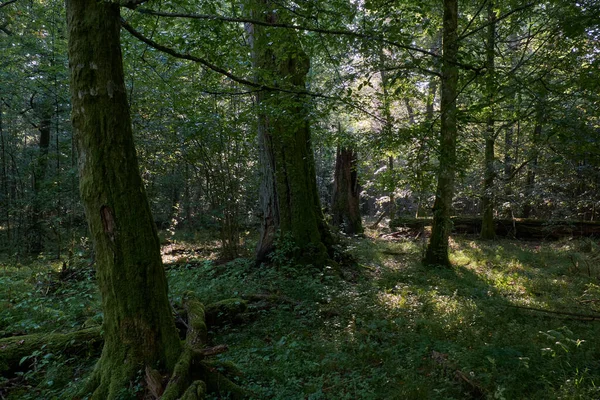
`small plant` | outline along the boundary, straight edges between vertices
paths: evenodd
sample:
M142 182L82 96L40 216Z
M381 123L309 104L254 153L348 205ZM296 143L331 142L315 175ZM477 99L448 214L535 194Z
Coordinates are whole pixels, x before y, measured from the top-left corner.
M292 268L296 257L299 250L290 234L285 234L283 235L279 234L275 240L275 249L269 254L269 258L273 265L281 269L285 269Z

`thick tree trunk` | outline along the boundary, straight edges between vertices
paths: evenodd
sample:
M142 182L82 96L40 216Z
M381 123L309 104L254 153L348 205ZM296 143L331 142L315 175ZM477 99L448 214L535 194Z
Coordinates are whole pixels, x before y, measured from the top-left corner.
M486 89L488 97L488 113L486 126L485 141L484 178L484 183L482 199L482 222L481 239L495 239L494 208L495 195L494 190L494 182L496 174L495 169L495 153L494 151L496 136L493 113L494 97L496 89L495 64L495 45L496 23L496 16L494 8L494 1L490 0L488 3L488 20L486 54Z
M351 148L338 146L336 157L333 198L332 204L333 224L339 227L347 234L352 235L362 233L363 230L359 206L359 195L357 175L357 156L355 151Z
M450 218L454 188L456 157L457 123L457 108L456 104L458 77L458 68L456 64L458 49L458 36L457 32L458 14L458 0L444 0L442 73L441 108L441 126L438 180L435 203L433 209L433 223L432 232L423 262L429 265L437 265L450 266L448 251L448 243L451 226Z
M159 241L138 167L124 82L120 41L120 17L118 4L91 0L67 0L67 19L69 34L69 57L71 80L72 119L77 145L79 163L80 191L96 253L97 276L102 297L105 342L101 357L86 388L93 391L92 399L115 399L146 366L167 371L172 370L181 352L181 346L167 295L167 284L161 260Z
M256 256L259 261L264 260L268 254L274 250L276 235L281 235L281 240L292 240L298 251L293 256L300 260L323 266L327 259L332 240L323 216L317 190L314 160L309 123L309 112L305 97L297 94L274 91L262 91L257 96L261 185L260 194L261 217L262 221ZM253 48L253 61L258 82L265 81L285 89L299 91L305 90L306 78L310 64L309 58L303 50L295 33L286 32L285 37L271 28L255 25L250 28ZM280 7L276 12L271 9L271 3L264 0L252 1L252 11L255 17L272 23L287 21L286 11Z

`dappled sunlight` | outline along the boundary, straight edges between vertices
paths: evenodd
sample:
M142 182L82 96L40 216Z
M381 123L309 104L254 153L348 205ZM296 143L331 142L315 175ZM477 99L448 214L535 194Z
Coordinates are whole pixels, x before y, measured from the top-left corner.
M600 330L597 324L567 319L543 310L589 312L597 311L600 288L595 279L574 268L565 247L506 241L484 242L456 236L452 254L453 268L432 268L421 265L422 245L420 241L386 241L368 238L351 238L344 242L357 261L357 274L352 281L343 280L334 269L296 269L289 266L267 265L257 269L251 259L240 259L221 265L208 258L217 251L216 243L176 242L163 247L162 252L168 261L167 268L171 299L177 303L185 290L191 290L207 304L225 299L255 294L268 294L283 301L257 305L243 321L212 328L210 345L227 344L230 351L218 356L219 361L234 361L249 378L244 384L257 393L258 398L333 398L337 399L382 398L465 398L467 393L454 376L462 373L491 395L503 387L504 398L552 398L547 395L569 385L569 379L582 379L580 386L590 387L600 355L594 346ZM65 324L81 324L85 319L98 318L98 299L94 291L84 295L91 285L77 287L80 292L55 292L44 295L36 274L57 268L58 264L49 262L41 266L17 267L10 263L0 264L0 293L8 300L0 302L4 328L15 332L21 324L34 331ZM49 296L60 303L62 310L45 304ZM535 384L543 377L544 385Z
M206 260L217 260L219 255L219 242L213 241L200 246L198 244L194 243L179 242L165 245L161 247L161 256L163 264L176 264L197 263Z

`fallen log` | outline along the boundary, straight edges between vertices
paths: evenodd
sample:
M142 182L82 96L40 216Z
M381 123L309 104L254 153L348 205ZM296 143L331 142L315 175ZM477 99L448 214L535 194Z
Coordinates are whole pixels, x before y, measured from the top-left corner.
M461 384L465 393L463 393L469 397L466 398L481 399L487 398L486 391L482 385L471 377L467 376L456 364L449 360L448 354L443 353L433 350L431 357L435 364L439 366L445 374L453 376L456 381Z
M96 354L100 352L103 342L100 327L94 327L68 333L39 333L21 336L11 337L0 339L0 375L5 375L11 372L27 369L34 362L36 357L35 352L39 352L43 350L43 354L39 354L40 357L46 354L53 353L68 354L72 355L79 354Z
M508 305L508 307L519 309L539 312L549 314L568 319L582 321L600 321L600 314L589 314L574 312L562 311L550 310L532 307L515 305Z
M516 219L495 219L495 226L496 235L500 237L511 237L519 239L539 239L554 240L566 237L600 237L600 222L590 221L554 220ZM482 223L481 217L470 217L456 216L451 218L452 224L452 230L455 233L470 234L480 234ZM421 231L432 224L432 218L397 218L390 222L390 229L397 230L400 228L407 228L413 230Z

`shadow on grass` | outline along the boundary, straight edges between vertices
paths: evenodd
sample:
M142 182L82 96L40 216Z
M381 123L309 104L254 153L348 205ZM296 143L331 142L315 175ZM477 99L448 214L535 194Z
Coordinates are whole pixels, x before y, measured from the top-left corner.
M284 304L263 313L249 325L229 327L217 335L219 342L230 344L231 352L220 357L236 362L252 379L245 383L262 399L462 399L472 397L472 390L456 376L457 370L480 388L485 397L503 399L598 398L594 383L600 381L599 353L595 338L599 336L598 324L569 321L512 307L516 304L541 304L549 307L558 302L557 294L569 290L579 294L585 282L563 284L556 274L567 268L568 253L544 248L538 249L507 241L488 243L456 238L452 257L456 266L450 269L427 268L420 264L421 244L408 241L386 242L376 239L351 239L347 245L364 267L362 276L354 283L344 281L326 271L315 275L301 272L282 276L281 270L241 271L218 277L219 283L199 280L195 284L213 286L223 298L237 292L247 293L266 290L299 300L297 305ZM556 268L547 267L551 262L556 262Z

